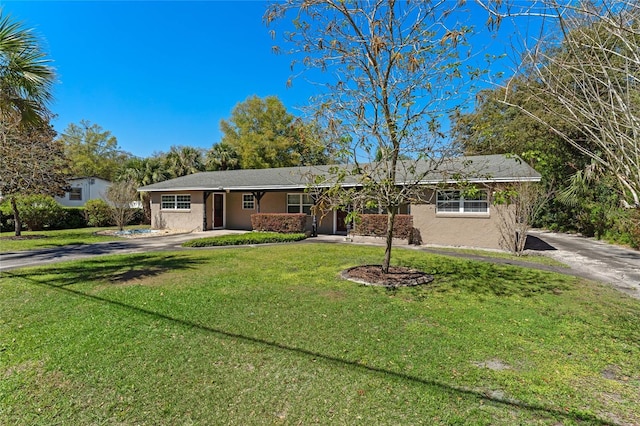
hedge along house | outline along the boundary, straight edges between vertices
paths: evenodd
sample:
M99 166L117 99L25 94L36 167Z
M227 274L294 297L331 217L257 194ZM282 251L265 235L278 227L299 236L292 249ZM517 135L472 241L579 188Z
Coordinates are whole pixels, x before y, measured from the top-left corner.
M258 213L303 213L308 216L307 229L312 231L314 199L309 191L309 183L315 176L322 175L331 180L330 166L303 166L286 168L220 171L197 173L142 187L137 190L149 192L151 200L152 229L206 230L221 229L252 230L251 215ZM422 244L500 248L500 218L495 209L514 207L491 205L492 193L514 182L540 182L540 174L517 157L498 155L453 158L442 163L440 169L424 162L425 170L430 170L418 183L424 186L424 194L419 201L401 207L399 213L412 216L413 227L420 233ZM344 234L347 230L345 223L346 212L340 208L317 215L317 232L321 234ZM465 185L474 185L479 189L471 199L465 197L460 185L463 179ZM343 186L357 187L356 180L342 182ZM405 184L400 177L398 185Z

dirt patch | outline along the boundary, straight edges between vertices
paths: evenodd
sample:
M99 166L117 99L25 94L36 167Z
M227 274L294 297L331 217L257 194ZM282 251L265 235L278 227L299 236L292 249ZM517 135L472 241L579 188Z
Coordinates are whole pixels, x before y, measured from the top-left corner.
M480 368L485 368L496 371L500 371L512 369L510 365L498 359L491 359L486 361L480 362L472 362L473 365Z
M145 229L144 232L136 232L136 230L129 230L129 233L121 233L117 230L109 230L99 231L95 234L106 236L115 236L123 238L133 239L144 238L148 238L171 235L188 233L191 231L179 230L149 230Z
M45 235L29 235L17 236L13 235L15 236L10 236L0 237L0 240L29 240L44 239L48 237Z
M421 271L404 267L389 267L389 273L383 273L381 265L363 265L350 268L342 272L341 276L345 279L365 285L380 286L392 288L426 284L433 281L434 277Z

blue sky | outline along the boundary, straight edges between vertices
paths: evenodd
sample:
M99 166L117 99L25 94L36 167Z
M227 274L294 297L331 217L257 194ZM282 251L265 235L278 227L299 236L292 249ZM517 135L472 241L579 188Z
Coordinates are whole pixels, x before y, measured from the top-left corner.
M68 1L0 1L4 11L38 33L56 69L58 77L51 109L58 116L53 123L57 131L62 132L70 124L85 119L101 126L116 136L121 148L137 156L145 157L161 151L168 151L172 145L185 145L207 148L220 140L219 121L230 117L232 108L250 96L278 96L292 114L300 115L299 107L306 105L315 88L301 79L294 80L292 89L285 86L291 73L289 56L272 54L272 46L278 42L272 40L262 18L267 3L262 1L198 1L194 2L142 1Z
M146 1L112 2L0 1L4 11L29 28L34 28L54 64L58 77L51 109L59 117L53 122L57 131L62 132L69 123L78 123L82 118L98 124L116 136L121 148L138 156L146 157L157 151L167 151L171 145L186 145L208 148L220 139L219 121L229 117L233 106L252 95L264 96L277 95L292 113L297 114L296 106L305 104L312 90L302 81L296 81L293 89L286 88L290 58L273 54L270 49L274 43L261 19L267 3L255 1L150 2Z

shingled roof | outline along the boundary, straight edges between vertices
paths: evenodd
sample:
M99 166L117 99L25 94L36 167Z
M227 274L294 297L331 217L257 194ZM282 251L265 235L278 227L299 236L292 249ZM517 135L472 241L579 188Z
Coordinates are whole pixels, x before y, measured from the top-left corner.
M137 188L140 191L151 192L164 191L258 191L304 189L308 186L314 176L324 176L329 186L334 176L329 170L334 166L326 165L322 166L305 166L281 168L232 170L197 173ZM480 183L527 181L537 182L541 178L540 174L516 156L494 155L461 157L436 161L422 161L411 163L412 167L403 163L399 164L398 184L416 183L416 176L421 176L420 184L454 183L462 179L468 182ZM357 178L350 177L342 185L347 186L357 186ZM375 163L361 167L369 170L375 175Z

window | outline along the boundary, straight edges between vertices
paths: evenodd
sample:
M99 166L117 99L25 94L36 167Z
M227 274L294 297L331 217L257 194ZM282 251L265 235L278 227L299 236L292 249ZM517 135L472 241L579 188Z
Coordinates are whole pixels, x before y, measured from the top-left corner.
M242 208L246 210L251 210L255 209L255 199L253 195L254 194L243 194L242 197Z
M308 194L287 194L287 213L304 213L310 216L311 212L311 207L313 206L313 202L311 198Z
M191 202L190 195L161 195L161 210L190 210Z
M488 213L488 206L487 193L484 191L478 191L476 195L463 197L462 192L457 190L447 190L445 191L438 191L437 196L436 213Z
M79 188L71 188L71 189L69 193L69 200L81 201L82 199L82 188L78 187Z

